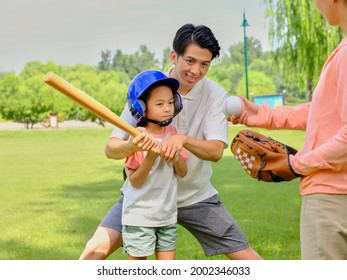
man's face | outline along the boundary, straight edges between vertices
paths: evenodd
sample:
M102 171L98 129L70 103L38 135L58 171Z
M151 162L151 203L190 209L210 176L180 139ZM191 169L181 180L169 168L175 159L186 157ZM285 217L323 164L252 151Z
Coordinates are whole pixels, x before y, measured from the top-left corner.
M173 70L169 75L179 80L180 86L178 92L183 95L187 94L195 85L199 81L205 76L210 66L212 59L212 53L208 49L202 48L194 44L190 44L186 49L184 54L182 56L178 56L174 51L171 52L170 57L172 62L175 66Z

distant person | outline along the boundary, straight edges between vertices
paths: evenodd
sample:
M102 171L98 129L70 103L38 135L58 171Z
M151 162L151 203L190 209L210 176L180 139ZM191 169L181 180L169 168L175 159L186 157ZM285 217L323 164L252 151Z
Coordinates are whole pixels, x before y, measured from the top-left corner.
M195 26L191 24L185 24L178 30L173 41L173 49L169 55L174 66L169 72L169 76L178 80L180 84L178 91L182 98L183 110L172 120L172 125L180 132L163 141L161 147L161 157L167 161L173 161L183 148L188 150L189 159L187 160L188 174L182 178L178 178L178 192L177 196L178 212L178 223L184 227L198 240L207 256L224 254L230 259L238 260L245 259L261 259L259 255L251 248L243 232L224 206L211 182L212 170L211 162L216 162L221 159L224 150L228 145L228 125L222 109L228 93L216 83L205 78L213 59L220 54L220 45L209 28L203 25ZM122 231L121 216L123 200L123 195L100 224L91 240L89 240L80 259L104 259L122 245ZM154 144L150 137L142 135L129 140L129 135L115 127L107 143L105 151L108 158L115 159L122 159L140 150L150 150ZM136 124L127 107L120 116L125 120L135 126Z
M295 172L302 175L300 182L300 189L302 197L300 236L301 240L301 258L306 260L347 259L347 36L341 41L324 65L317 85L313 95L312 102L294 107L281 106L276 108L271 108L264 104L259 106L243 98L246 110L239 118L232 117L233 123L241 123L246 125L274 129L297 129L306 130L305 147L294 156L290 156L290 164ZM330 25L334 26L339 25L343 32L347 35L347 0L316 0L315 4Z

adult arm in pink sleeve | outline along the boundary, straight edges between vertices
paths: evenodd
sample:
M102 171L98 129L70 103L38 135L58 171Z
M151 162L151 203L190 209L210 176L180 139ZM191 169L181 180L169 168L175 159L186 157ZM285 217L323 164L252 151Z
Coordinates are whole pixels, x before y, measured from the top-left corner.
M256 127L271 129L288 129L305 130L309 111L311 103L308 103L292 107L288 106L281 106L274 108L269 107L266 103L259 106Z
M338 171L347 165L347 78L347 46L341 48L336 56L334 67L334 71L330 77L336 85L336 94L331 98L331 102L335 102L338 119L334 120L332 119L329 121L334 121L341 124L341 128L336 133L331 136L331 138L312 150L306 153L300 152L295 156L290 159L293 168L298 174L307 175L320 169L331 169L334 171Z
M311 103L304 104L293 107L287 106L281 106L274 108L269 107L266 102L259 106L243 97L241 97L245 105L245 109L241 116L239 117L234 116L229 119L234 125L239 123L244 124L250 127L257 127L271 129L290 129L305 130L309 111L310 109Z
M290 162L292 167L296 173L303 175L308 175L318 170L325 169L331 169L334 171L339 171L343 167L347 166L347 126L344 126L331 140L307 153L299 152L294 156L290 156Z

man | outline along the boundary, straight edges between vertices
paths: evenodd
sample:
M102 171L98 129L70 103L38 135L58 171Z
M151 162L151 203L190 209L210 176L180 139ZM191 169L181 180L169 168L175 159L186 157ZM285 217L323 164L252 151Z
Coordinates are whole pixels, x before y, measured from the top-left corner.
M178 91L182 97L183 109L172 121L172 125L178 130L179 134L173 136L162 143L161 157L171 162L183 147L189 152L188 167L188 174L183 178L178 178L178 223L183 226L195 236L208 256L224 254L230 259L261 259L259 255L250 247L245 236L233 218L228 212L219 198L216 190L211 183L212 169L211 162L217 162L223 156L223 150L228 146L227 129L227 122L222 110L227 94L225 90L217 84L204 78L213 59L219 56L220 47L218 42L209 28L205 26L195 26L187 23L178 30L173 41L173 49L169 55L174 66L169 72L169 76L177 79L181 83ZM80 259L105 259L122 244L121 231L121 219L122 197L106 216L87 245ZM148 150L152 148L154 142L144 134L129 140L129 136L115 127L107 143L105 151L108 158L115 159L121 159L139 150ZM121 117L131 124L136 125L127 105Z

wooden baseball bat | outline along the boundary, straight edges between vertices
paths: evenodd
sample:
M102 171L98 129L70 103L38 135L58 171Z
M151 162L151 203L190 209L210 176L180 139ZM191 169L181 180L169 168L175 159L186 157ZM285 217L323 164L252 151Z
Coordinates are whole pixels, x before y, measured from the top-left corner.
M46 83L81 105L91 112L124 131L135 137L141 133L139 130L127 123L117 115L105 106L93 98L62 78L56 74L52 72L48 72L44 78L44 82Z

